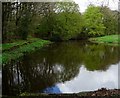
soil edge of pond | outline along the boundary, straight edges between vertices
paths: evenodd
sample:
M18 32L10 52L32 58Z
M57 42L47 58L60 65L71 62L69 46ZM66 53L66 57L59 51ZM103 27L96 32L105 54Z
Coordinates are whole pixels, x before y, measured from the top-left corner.
M39 94L31 93L32 94L28 93L22 93L20 96L26 97L25 96L29 97L33 96L31 97L43 97L41 98L46 97L54 98L65 97L74 98L83 97L87 97L92 96L96 98L97 97L103 97L107 98L105 97L112 98L120 98L120 89L110 89L103 88L99 89L95 91L91 91L85 92L76 93L68 94L70 93L58 94L52 94L38 93Z

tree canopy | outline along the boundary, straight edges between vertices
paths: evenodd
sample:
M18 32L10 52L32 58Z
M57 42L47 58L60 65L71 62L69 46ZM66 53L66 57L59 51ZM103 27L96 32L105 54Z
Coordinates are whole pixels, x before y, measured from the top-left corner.
M2 10L3 14L2 17L2 21L3 25L2 26L3 42L11 42L11 40L21 39L26 40L29 36L43 38L41 39L56 40L66 40L80 38L86 37L84 38L99 36L114 34L118 33L118 21L117 23L118 17L118 11L113 11L107 7L105 6L99 6L89 5L85 12L84 13L80 13L80 7L73 1L69 2L25 2L6 2L2 3Z
M100 10L100 7L95 7L97 6L90 5L85 12L83 16L84 20L84 24L86 32L88 35L89 36L94 36L98 35L96 36L103 35L104 35L104 31L106 27L104 26L103 21L103 15Z

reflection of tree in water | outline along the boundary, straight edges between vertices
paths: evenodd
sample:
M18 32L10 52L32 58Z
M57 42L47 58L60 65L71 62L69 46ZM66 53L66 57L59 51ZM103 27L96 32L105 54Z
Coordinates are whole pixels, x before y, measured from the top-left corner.
M83 42L82 43L78 42L66 42L68 43L62 42L64 43L61 43L57 45L53 45L47 49L48 51L44 50L42 51L43 55L49 54L46 56L48 57L50 56L50 58L48 58L50 60L54 62L55 64L55 62L59 62L61 64L68 67L65 68L71 67L72 65L72 67L77 66L82 64L86 66L85 67L89 70L105 70L112 64L118 63L119 59L120 60L118 56L118 47L114 46L107 46L103 44L95 44ZM50 49L52 51L49 51ZM53 56L51 57L50 54L51 55Z
M108 67L112 64L118 63L119 62L118 51L118 47L107 46L103 45L98 45L100 44L96 45L95 44L93 45L88 46L85 48L87 48L85 52L84 61L83 59L84 64L88 70L107 70Z
M86 43L71 42L61 43L53 44L49 47L44 48L39 51L37 51L26 56L22 60L17 63L14 62L5 66L3 69L3 94L8 94L12 95L17 93L26 92L38 92L59 82L62 82L70 80L76 76L79 72L79 69L81 65L85 65L85 67L89 70L106 70L110 64L119 62L118 61L118 57L117 56L118 52L117 47L113 47L109 46Z
M70 68L68 68L66 69L63 65L55 64L50 65L50 64L47 60L47 58L35 59L33 59L29 57L25 57L23 61L16 64L13 63L14 66L10 65L6 65L6 69L5 67L3 71L3 77L4 75L3 81L5 81L6 82L2 85L5 85L3 89L3 94L12 95L14 95L21 92L39 92L46 88L51 86L58 82L63 82L69 80L74 77L75 77L77 73L78 75L79 69L78 67L76 71L76 67L68 69ZM18 78L19 76L19 80ZM8 89L6 89L7 87ZM5 91L7 90L7 92Z

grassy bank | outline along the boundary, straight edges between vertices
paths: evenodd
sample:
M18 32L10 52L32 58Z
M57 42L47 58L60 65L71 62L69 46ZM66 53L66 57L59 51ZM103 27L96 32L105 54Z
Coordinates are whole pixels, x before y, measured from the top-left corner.
M112 44L117 45L120 43L120 41L119 37L120 35L108 35L109 36L98 37L94 38L90 38L89 41L97 43L104 43L114 45Z
M23 40L17 41L13 43L7 43L2 45L2 47L0 47L1 50L2 48L2 56L0 56L0 60L1 60L0 64L5 64L11 61L11 60L15 60L26 54L34 51L41 48L42 47L46 45L52 43L49 41L36 38L31 38L27 40Z

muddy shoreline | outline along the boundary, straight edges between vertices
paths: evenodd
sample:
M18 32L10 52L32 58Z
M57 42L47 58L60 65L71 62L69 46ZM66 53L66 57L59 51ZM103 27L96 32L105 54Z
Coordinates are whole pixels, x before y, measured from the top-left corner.
M82 92L78 93L74 93L70 94L66 93L62 94L47 94L43 93L33 94L26 93L25 95L25 93L20 95L21 96L25 97L23 96L32 97L37 97L44 98L42 97L55 98L60 98L61 96L61 98L65 97L72 98L89 98L93 97L94 98L98 97L103 98L120 98L120 89L110 89L103 88L99 89L95 91Z
M96 90L96 91L84 92L79 93L80 96L119 96L120 98L120 89L110 89L103 88Z

